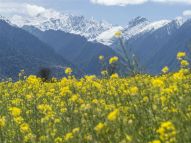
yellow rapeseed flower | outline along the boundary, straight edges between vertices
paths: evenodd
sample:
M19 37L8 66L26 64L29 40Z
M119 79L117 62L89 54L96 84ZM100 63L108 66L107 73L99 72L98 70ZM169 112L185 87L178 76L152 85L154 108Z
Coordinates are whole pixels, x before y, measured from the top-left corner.
M20 125L20 131L23 133L29 132L30 130L30 128L28 124L26 123L24 123Z
M109 77L112 79L119 78L119 75L116 73L113 74Z
M177 55L177 59L180 60L186 56L186 53L184 52L179 52Z
M74 137L72 132L69 133L68 133L64 136L64 140L67 141L73 138Z
M152 81L152 85L155 87L164 87L164 83L161 79L157 78L159 79L153 79Z
M51 116L52 112L52 107L50 105L46 104L41 104L37 106L37 109L45 115L47 116Z
M110 57L109 64L113 64L117 62L119 59L117 56L115 56L111 58Z
M99 58L100 61L103 61L104 60L104 56L100 55Z
M189 66L189 62L186 60L181 60L181 65L182 67L186 67Z
M63 139L61 137L57 137L56 139L55 137L54 143L63 143Z
M111 121L115 121L117 118L119 114L119 110L117 109L115 109L115 110L109 113L107 117L108 120Z
M168 73L169 69L166 65L162 70L162 71L164 74Z
M35 76L34 75L30 75L27 79L26 81L30 84L33 85L37 85L40 81L40 79L39 79Z
M148 143L161 143L161 141L159 140L154 140L150 142Z
M159 133L160 137L160 138L163 142L174 143L176 142L176 131L175 127L172 122L168 121L164 122L162 122L160 128L156 131Z
M110 77L109 72L107 75L108 78L100 78L103 76L86 76L82 78L77 78L73 77L65 78L48 82L44 82L35 76L31 76L28 78L21 78L17 81L7 80L0 81L0 130L1 134L0 137L2 141L28 143L41 142L45 143L51 142L56 143L83 142L95 142L100 143L104 142L129 143L139 142L156 143L180 143L188 142L190 138L189 132L191 128L188 124L191 118L191 105L189 104L191 99L190 92L191 94L191 75L189 67L184 67L189 64L183 62L187 59L183 57L187 54L179 54L179 61L182 65L179 71L156 76L141 74L125 77L118 77L117 73ZM115 64L108 67L114 69ZM166 68L162 73L168 73ZM107 65L104 69L108 69ZM165 120L172 119L172 121Z
M2 118L0 115L0 129L4 127L5 125L5 120L6 122L4 115Z
M79 96L75 94L76 95L72 95L72 96L69 100L72 102L76 102L79 98Z
M105 124L100 122L101 123L98 123L94 129L96 132L100 132L105 126Z
M30 142L34 142L34 141L36 137L35 135L31 133L27 133L24 137L24 142L26 143Z
M20 116L21 112L21 109L16 107L13 107L9 108L9 110L10 111L12 116L16 117Z
M68 68L65 69L65 74L67 75L71 75L72 73L72 69L68 67Z
M135 87L131 87L129 90L129 91L131 95L135 95L138 94L139 89L137 88L139 87L133 86Z
M78 133L80 130L80 128L74 128L72 131L73 134Z
M122 36L122 32L121 31L117 31L115 34L115 38L116 37L118 38Z

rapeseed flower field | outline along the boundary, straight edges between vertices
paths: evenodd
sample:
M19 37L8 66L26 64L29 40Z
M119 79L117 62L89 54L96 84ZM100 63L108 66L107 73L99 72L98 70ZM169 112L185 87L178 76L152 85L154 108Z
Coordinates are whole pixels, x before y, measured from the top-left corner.
M4 81L0 83L0 142L3 143L191 143L191 71L185 67L189 64L183 58L185 53L179 53L177 56L181 64L181 68L178 72L170 73L168 67L162 69L163 75L155 76L140 74L130 77L122 78L115 74L108 77L100 78L93 76L86 76L81 79L76 79L72 74L72 69L68 68L65 72L69 76L60 80L54 79L50 82L43 82L42 79L32 75L16 82L8 81ZM119 58L115 57L110 60L111 64L116 62ZM103 71L105 75L108 72ZM103 57L98 58L103 59Z

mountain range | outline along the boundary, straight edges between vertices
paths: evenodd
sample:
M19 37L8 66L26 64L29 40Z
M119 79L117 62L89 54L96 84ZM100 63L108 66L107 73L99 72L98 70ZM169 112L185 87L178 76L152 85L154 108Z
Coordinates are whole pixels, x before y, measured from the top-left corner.
M99 55L103 55L107 58L114 56L123 56L119 42L119 39L114 36L117 31L121 31L123 36L124 43L128 52L130 49L136 56L141 66L145 68L144 72L154 74L158 74L164 66L168 66L172 72L180 68L176 58L177 52L182 51L189 53L189 48L191 37L191 20L188 18L184 18L180 17L173 20L163 20L152 22L142 17L138 17L129 22L126 26L114 25L104 21L97 21L93 19L88 19L83 16L78 16L70 14L62 14L58 12L49 10L32 17L20 16L15 16L6 21L6 18L0 17L0 29L4 31L4 36L0 35L0 50L6 47L7 51L1 53L10 53L15 47L20 55L19 60L27 57L30 58L30 56L35 57L37 53L44 51L48 55L40 56L38 58L42 59L43 62L47 61L57 67L61 67L72 66L85 74L100 74L101 67L98 59ZM4 65L15 65L17 67L15 73L22 68L28 68L23 65L29 65L28 71L34 71L28 74L36 72L30 68L37 69L31 59L29 63L23 64L28 60L20 61L16 64L12 60L8 63L5 62L9 56L4 56ZM13 69L9 68L8 72L0 72L0 76L10 76ZM28 54L21 52L27 50ZM28 42L25 38L29 35ZM5 71L2 66L0 65L2 71ZM14 31L20 31L19 35ZM39 47L38 43L44 46ZM8 48L11 44L11 51ZM2 42L7 41L7 45ZM38 60L36 65L40 65ZM16 47L22 47L22 50ZM13 51L12 53L16 54L17 52ZM24 46L20 46L21 42ZM18 67L18 63L22 64ZM30 40L31 37L34 40ZM50 66L49 64L44 66ZM48 59L44 58L47 56Z
M89 42L87 39L81 36L64 32L65 31L54 30L50 30L42 31L34 27L30 26L24 26L20 28L5 18L1 17L0 22L0 53L1 58L0 63L0 74L1 78L11 77L15 80L20 70L24 69L27 75L33 74L37 74L42 68L50 68L54 76L59 77L64 76L64 68L71 67L78 77L86 74L99 74L102 68L98 60L99 54L109 58L110 57L117 55L111 48L102 44Z
M9 24L5 21L4 20L0 20L0 70L0 74L1 78L5 78L10 77L16 80L18 76L17 76L20 71L24 69L27 74L27 75L32 74L38 74L39 71L44 68L49 68L52 70L53 76L55 76L59 77L64 76L63 72L65 68L69 66L73 68L76 73L78 72L76 67L73 64L66 60L61 56L57 54L56 53L51 47L41 41L36 37L30 34L24 30L16 27L14 27Z
M48 45L50 45L56 52L56 53L60 55L72 63L73 63L86 74L99 74L102 67L99 61L99 56L101 55L107 58L114 56L117 56L117 54L114 50L107 46L100 43L94 43L87 40L86 38L79 35L72 34L68 33L58 30L52 30L42 31L34 27L28 26L24 26L23 29L24 29L35 36Z

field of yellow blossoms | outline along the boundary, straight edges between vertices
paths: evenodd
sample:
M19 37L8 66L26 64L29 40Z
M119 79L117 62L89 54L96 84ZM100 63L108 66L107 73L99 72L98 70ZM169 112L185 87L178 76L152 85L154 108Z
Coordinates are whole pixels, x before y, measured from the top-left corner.
M164 74L159 76L139 75L127 78L120 78L115 74L108 78L104 78L100 79L94 76L87 76L81 79L77 79L72 76L51 82L44 82L40 79L34 76L30 76L26 79L15 82L9 81L0 82L0 143L89 143L191 143L191 72L185 68L181 68L179 72L173 73L167 73L168 69L166 66L163 70ZM66 73L72 73L71 69L67 69ZM181 65L185 66L185 62Z

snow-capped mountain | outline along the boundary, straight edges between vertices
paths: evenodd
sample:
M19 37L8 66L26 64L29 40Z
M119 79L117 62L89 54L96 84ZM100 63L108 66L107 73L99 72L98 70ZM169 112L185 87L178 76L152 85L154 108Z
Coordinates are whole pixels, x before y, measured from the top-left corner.
M106 31L105 31L98 36L95 40L96 41L106 45L110 46L114 43L116 39L115 36L114 36L117 31L121 31L122 32L124 37L127 39L129 39L134 36L137 35L145 30L147 30L147 28L145 29L146 26L150 24L150 22L145 18L140 17L136 17L136 18L130 21L126 27L123 27L119 26L113 27L110 29Z
M179 28L189 19L191 18L187 17L178 17L174 20L173 20L177 25Z
M113 25L107 22L103 21L97 21L93 18L89 19L82 16L65 13L61 13L51 9L47 9L35 15L27 15L23 16L16 15L11 18L10 19L11 22L19 27L28 26L33 26L41 30L41 31L54 30L58 30L73 34L75 34L83 36L89 40L87 41L92 41L104 44L104 45L111 46L116 40L115 36L114 36L117 31L122 31L123 35L126 40L138 37L144 34L149 32L153 32L168 24L172 22L171 20L163 20L152 22L142 17L138 17L130 21L125 27L118 25ZM172 20L175 22L180 26L185 22L185 19L179 17L178 19Z
M97 41L109 46L113 44L116 39L115 38L115 31L116 33L119 29L121 31L123 35L126 40L137 37L143 35L143 34L148 32L152 32L170 23L170 20L164 20L153 22L148 21L146 18L138 17L129 22L127 26L123 28L124 27L115 27L104 32L99 35L96 39L96 41ZM104 36L104 35L108 35L109 36Z
M85 37L89 40L91 40L95 39L98 35L112 27L112 25L104 21L97 21L92 18L93 19L88 19L83 16L79 16L65 13L60 13L53 10L46 10L34 16L19 16L17 15L12 17L11 20L12 23L20 27L25 26L23 25L33 26L41 30L41 31L52 30L60 30L69 33L80 35Z
M129 22L126 26L113 25L103 21L99 22L93 19L88 19L82 16L78 16L70 14L63 14L51 10L47 10L42 12L35 15L29 16L13 16L10 20L12 25L14 24L18 26L32 34L39 39L51 47L55 47L55 49L58 49L57 53L61 54L60 50L61 50L64 58L67 57L71 62L78 63L77 61L83 61L87 65L90 70L95 71L95 64L89 64L88 60L89 61L95 62L92 57L97 58L100 54L99 49L103 54L100 55L109 54L108 49L111 50L110 55L120 53L120 46L118 39L114 36L117 31L121 31L123 36L125 40L124 43L127 50L131 50L138 58L140 62L139 63L150 70L146 70L150 73L159 73L162 67L167 65L173 69L177 69L176 62L176 53L179 51L184 51L190 41L191 37L190 35L191 31L191 19L179 17L173 20L164 20L156 21L152 22L142 17L138 17ZM42 35L34 35L35 31L39 31L42 32ZM5 17L0 17L1 20L7 21ZM90 57L89 59L85 56L83 55L87 55ZM84 64L79 63L79 66ZM157 57L157 60L154 58Z
M138 17L136 18L129 22L129 23L126 28L122 31L123 34L126 39L127 40L131 38L135 38L149 32L151 33L156 31L157 30L166 26L169 27L171 25L175 25L176 28L180 28L187 20L186 18L180 17L177 18L173 20L163 20L151 22L150 21L146 19L141 17ZM170 35L170 31L168 31L169 33Z
M117 31L121 31L125 40L133 39L138 38L148 33L152 33L164 27L167 27L167 30L168 34L171 34L171 26L175 26L176 29L181 27L188 19L189 18L177 17L176 19L172 20L163 20L151 22L145 18L141 17L136 17L136 18L130 21L125 27L117 26L113 27L97 36L95 40L96 41L100 43L104 44L108 46L112 46L115 42L116 40L115 36L114 36Z
M132 27L125 29L124 34L124 36L127 38L125 39L129 39L137 35L139 35L147 32L151 32L156 30L164 26L170 22L171 21L165 20L160 20L162 21L158 21L150 23L149 21L146 21Z

